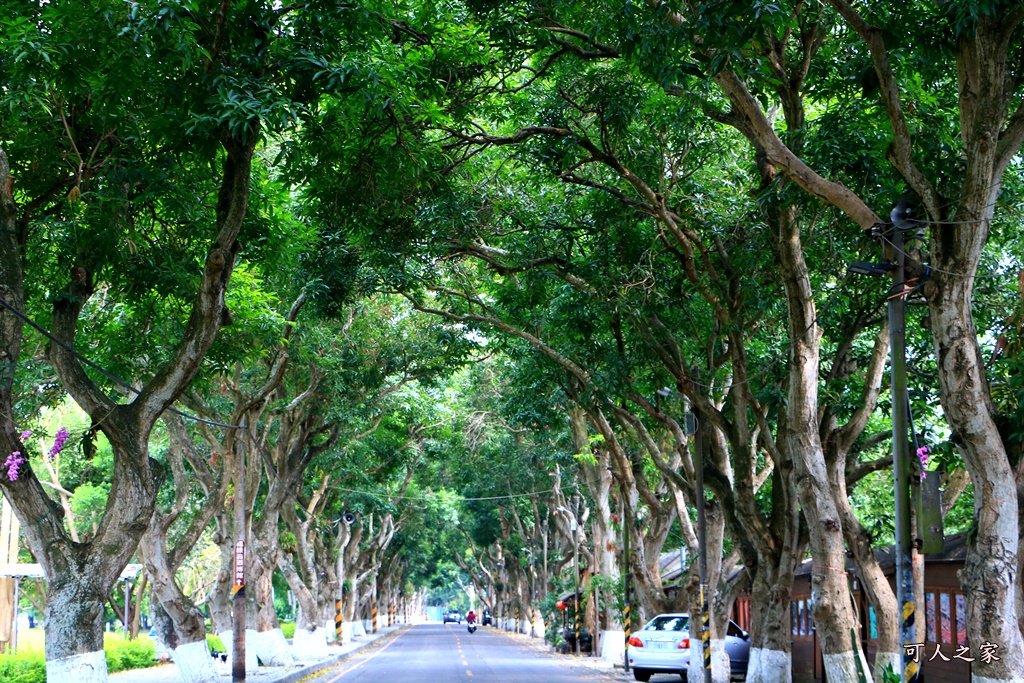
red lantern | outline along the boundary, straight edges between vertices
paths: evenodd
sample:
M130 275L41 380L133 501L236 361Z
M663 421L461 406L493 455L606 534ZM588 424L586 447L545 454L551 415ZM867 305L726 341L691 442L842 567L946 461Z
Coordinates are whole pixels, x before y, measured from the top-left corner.
M561 600L559 600L556 604L556 608L560 610L565 610L567 606L565 602Z

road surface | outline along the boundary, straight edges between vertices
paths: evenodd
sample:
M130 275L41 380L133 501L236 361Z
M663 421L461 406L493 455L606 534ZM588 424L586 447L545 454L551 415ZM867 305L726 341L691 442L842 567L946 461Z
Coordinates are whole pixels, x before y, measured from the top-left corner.
M473 634L469 634L465 625L434 623L415 626L343 663L322 672L304 683L564 683L619 681L621 675L613 677L591 668L573 663L570 657L549 655L488 627L481 627Z

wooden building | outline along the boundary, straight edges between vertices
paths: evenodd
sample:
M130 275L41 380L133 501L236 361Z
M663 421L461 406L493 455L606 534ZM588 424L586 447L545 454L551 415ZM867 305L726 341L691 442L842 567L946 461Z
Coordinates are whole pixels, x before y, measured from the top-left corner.
M924 642L918 650L924 679L929 683L960 683L970 680L971 664L966 658L979 658L979 646L970 647L966 652L958 649L970 645L967 641L964 596L959 585L958 572L963 566L966 550L966 533L945 539L942 553L925 557L924 583L925 595L924 624ZM811 615L811 560L807 559L796 573L792 594L791 617L793 676L794 683L808 683L825 680L822 654ZM866 646L869 663L873 663L876 651L877 623L875 613L863 592L852 562L848 562L847 568L854 603L859 615L860 637ZM743 628L749 630L750 620L750 595L742 595L734 605L732 618ZM876 552L882 568L895 588L895 568L893 552L889 550ZM1006 656L1010 654L996 650L996 656Z

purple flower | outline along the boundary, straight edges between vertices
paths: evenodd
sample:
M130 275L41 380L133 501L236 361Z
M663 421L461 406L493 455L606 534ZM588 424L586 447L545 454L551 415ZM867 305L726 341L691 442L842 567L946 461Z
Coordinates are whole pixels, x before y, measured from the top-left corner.
M4 466L8 468L7 473L8 479L11 481L16 481L19 475L21 465L25 463L26 459L22 455L20 451L15 451L10 454L5 463Z
M51 462L53 460L60 454L64 447L65 443L69 436L69 432L65 427L61 427L55 436L54 443L48 454L48 458Z
M926 477L926 470L928 463L930 450L927 446L923 446L917 449L916 454L920 462L922 475L921 476L923 481Z
M30 438L32 434L32 430L26 430L20 433L20 440L23 442L29 438Z

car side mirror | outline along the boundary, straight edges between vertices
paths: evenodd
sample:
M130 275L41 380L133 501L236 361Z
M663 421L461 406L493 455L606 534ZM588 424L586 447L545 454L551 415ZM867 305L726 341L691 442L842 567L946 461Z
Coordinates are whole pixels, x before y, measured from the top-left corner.
M749 632L745 631L741 631L741 637L744 641L748 641L750 640L750 636Z

